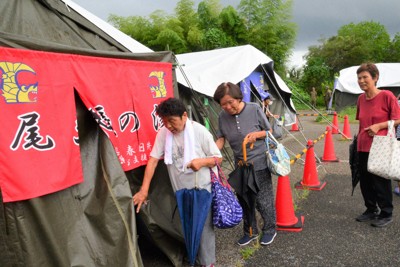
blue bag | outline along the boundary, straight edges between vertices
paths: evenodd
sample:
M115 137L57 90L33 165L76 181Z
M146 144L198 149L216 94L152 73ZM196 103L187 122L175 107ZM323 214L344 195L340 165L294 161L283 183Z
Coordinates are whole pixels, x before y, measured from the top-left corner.
M210 167L210 171L212 186L212 204L213 224L218 228L222 229L231 228L237 225L241 222L243 216L243 212L242 208L237 199L235 194L230 186L219 165L217 163L218 172L218 176Z

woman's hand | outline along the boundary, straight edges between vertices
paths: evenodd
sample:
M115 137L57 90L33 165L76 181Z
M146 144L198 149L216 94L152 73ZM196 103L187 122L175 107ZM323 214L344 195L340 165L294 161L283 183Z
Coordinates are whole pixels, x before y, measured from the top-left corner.
M197 171L204 166L204 164L203 159L199 158L197 159L193 159L187 166L187 168L189 168L193 170L193 171Z
M140 191L136 193L133 197L133 202L136 207L137 204L136 213L139 213L140 209L142 205L142 204L146 204L147 200L148 192L145 192L141 189Z
M245 138L246 138L248 143L255 143L257 138L258 138L258 136L257 132L251 132L253 133L249 133Z
M375 124L372 125L364 129L365 130L368 132L369 136L373 136L377 134L378 133L380 129L379 125Z
M222 161L222 158L216 157L210 157L208 158L197 158L188 163L186 167L191 169L194 171L198 171L203 167L209 167L211 168L215 166L217 161L220 165Z

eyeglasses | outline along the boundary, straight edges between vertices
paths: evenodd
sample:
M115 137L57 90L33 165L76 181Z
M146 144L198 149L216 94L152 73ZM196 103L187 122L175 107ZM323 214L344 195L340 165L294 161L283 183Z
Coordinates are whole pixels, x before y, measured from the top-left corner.
M230 99L227 101L222 103L221 101L220 106L223 108L229 105L230 106L234 104L236 102L238 102L238 99L232 99L234 98Z

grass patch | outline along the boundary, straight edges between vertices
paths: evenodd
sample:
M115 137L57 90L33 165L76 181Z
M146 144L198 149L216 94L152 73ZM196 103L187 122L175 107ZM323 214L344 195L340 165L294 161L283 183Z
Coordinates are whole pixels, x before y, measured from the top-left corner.
M326 115L324 116L318 115L315 120L316 122L321 123L326 123L327 119L328 121L332 120L330 116L331 115Z
M344 116L347 115L348 117L349 123L358 123L358 121L356 119L356 113L357 109L356 106L349 106L337 113L338 117L338 121L339 123L343 123L344 121ZM319 115L319 116L316 117L315 121L321 123L326 123L326 120L332 121L333 115L327 115L323 117ZM323 112L320 113L324 114Z
M299 201L300 202L304 200L307 199L310 193L310 190L295 190L295 196L296 200L294 204L294 211L298 211L300 209L299 205Z
M261 246L258 239L256 243L257 244L251 245L253 246L248 246L240 250L241 255L244 261L245 260L246 260L253 256L255 252L259 249L260 249Z
M345 115L349 115L348 116L349 123L352 123L357 122L356 117L356 113L357 109L356 106L351 106L347 107L338 113L339 117L338 119L342 121L344 120L342 119Z

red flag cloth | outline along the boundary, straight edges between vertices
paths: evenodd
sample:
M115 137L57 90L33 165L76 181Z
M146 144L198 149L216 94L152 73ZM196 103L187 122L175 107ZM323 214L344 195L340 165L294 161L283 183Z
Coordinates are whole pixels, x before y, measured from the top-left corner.
M73 71L78 79L74 85L83 101L112 142L124 171L130 170L147 163L156 134L162 125L161 121L154 111L160 101L173 96L172 75L172 64L168 63L139 61L89 57L79 57L85 64L73 64Z
M76 129L76 114L74 98L74 92L71 86L72 73L69 66L61 61L54 55L38 52L23 50L0 48L0 63L1 89L0 106L1 114L0 119L2 127L0 134L0 184L4 202L23 200L40 196L67 188L83 181L81 161Z
M130 170L146 164L157 132L162 125L155 113L155 108L160 101L173 96L172 75L172 64L165 63L94 57L4 48L0 48L0 84L1 94L0 101L1 117L3 128L0 132L0 184L4 202L16 201L33 198L61 190L83 181L78 135L77 131L74 92L75 88L99 125L109 137L115 149L124 170Z

